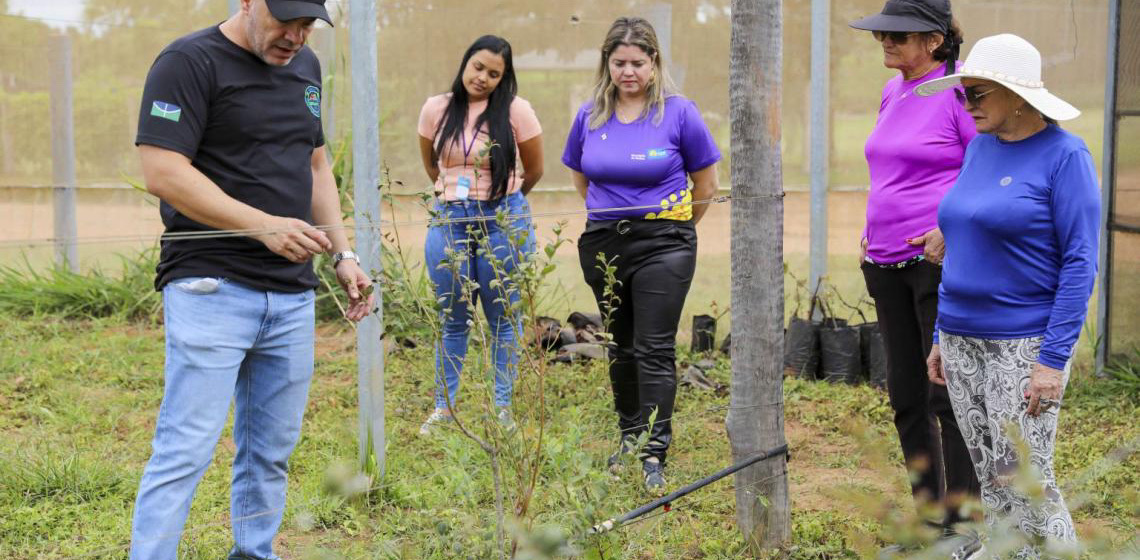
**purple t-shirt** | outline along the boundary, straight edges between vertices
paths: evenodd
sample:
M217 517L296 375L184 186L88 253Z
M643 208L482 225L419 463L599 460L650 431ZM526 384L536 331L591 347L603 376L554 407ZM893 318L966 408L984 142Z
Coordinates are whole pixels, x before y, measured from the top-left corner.
M937 208L944 195L957 179L966 147L976 134L974 122L951 89L929 97L919 97L912 91L919 84L944 76L944 67L940 66L925 76L911 81L904 81L901 75L890 80L884 88L877 122L865 145L865 153L870 173L870 193L868 198L864 236L868 241L867 256L877 264L897 263L922 254L924 248L907 244L905 240L919 237L937 226Z
M568 136L562 159L566 166L585 175L589 180L586 209L619 208L635 206L653 206L636 210L589 212L589 220L636 219L667 219L685 221L692 219L692 205L680 203L693 201L687 174L701 170L718 161L721 155L695 104L681 95L666 98L663 117L660 124L654 124L654 111L645 118L628 124L621 123L615 115L595 130L588 129L592 102L585 103L579 110Z

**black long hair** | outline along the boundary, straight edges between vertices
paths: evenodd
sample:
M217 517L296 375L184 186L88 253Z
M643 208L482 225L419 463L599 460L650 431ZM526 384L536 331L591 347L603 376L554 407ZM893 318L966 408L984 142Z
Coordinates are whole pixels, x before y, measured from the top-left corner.
M504 70L500 82L488 97L487 107L474 124L475 131L480 131L485 124L492 144L490 152L491 181L490 200L498 200L504 196L516 168L516 150L514 133L510 124L510 107L517 93L517 81L513 65L511 45L506 39L493 35L485 35L475 40L464 54L451 88L451 96L442 119L437 127L435 151L437 157L443 154L444 148L449 145L453 146L460 145L468 114L468 95L463 83L463 72L470 58L478 51L487 50L501 56L504 62Z

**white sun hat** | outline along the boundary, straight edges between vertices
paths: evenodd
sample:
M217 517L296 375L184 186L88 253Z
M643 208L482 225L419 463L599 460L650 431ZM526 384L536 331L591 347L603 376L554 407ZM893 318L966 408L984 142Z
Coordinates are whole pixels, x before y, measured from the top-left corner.
M1080 116L1080 111L1047 90L1041 78L1042 63L1039 51L1025 39L1012 34L1000 34L979 39L972 49L958 72L954 74L926 82L914 89L919 96L929 96L958 85L962 78L975 78L993 81L1009 89L1021 97L1044 115L1058 121L1069 120Z

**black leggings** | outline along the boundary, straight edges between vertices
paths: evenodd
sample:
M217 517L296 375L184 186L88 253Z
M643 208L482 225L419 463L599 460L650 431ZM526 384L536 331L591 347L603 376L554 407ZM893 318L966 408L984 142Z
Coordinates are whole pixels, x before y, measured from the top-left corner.
M636 437L645 430L655 410L656 414L644 455L655 457L664 463L671 439L671 422L676 394L675 341L682 308L694 274L696 261L696 232L692 223L667 220L609 220L589 222L579 241L579 257L584 276L599 303L600 311L605 312L604 290L607 280L596 255L603 254L616 268L615 295L620 299L610 316L609 331L616 346L611 356L610 375L619 427L623 438Z
M912 492L916 499L941 502L947 506L946 525L961 521L956 507L964 497L979 497L980 489L971 459L954 415L946 388L928 382L926 358L931 350L933 331L937 317L938 290L942 268L925 261L900 269L884 269L869 263L861 265L868 291L874 299L887 356L887 389L903 453L912 482Z

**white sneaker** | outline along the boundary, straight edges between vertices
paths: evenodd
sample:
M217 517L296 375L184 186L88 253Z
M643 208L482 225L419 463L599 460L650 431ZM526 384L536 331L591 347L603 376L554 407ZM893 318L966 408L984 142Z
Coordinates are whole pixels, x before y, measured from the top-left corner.
M951 560L979 560L983 558L985 554L985 548L983 544L976 534L961 535L966 539L951 555Z
M421 436L429 436L435 427L454 422L453 417L444 410L437 408L431 413L421 426L419 432Z
M507 407L500 407L496 415L497 420L504 431L509 433L515 431L516 425L511 412L511 410L508 405Z

